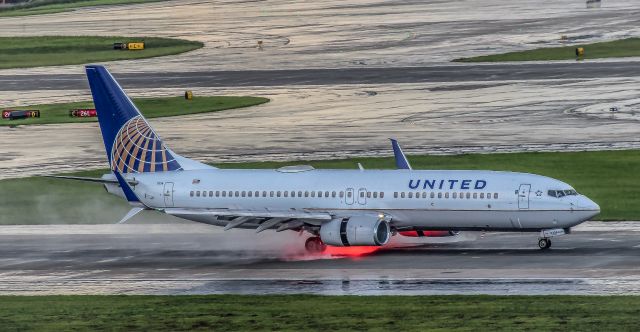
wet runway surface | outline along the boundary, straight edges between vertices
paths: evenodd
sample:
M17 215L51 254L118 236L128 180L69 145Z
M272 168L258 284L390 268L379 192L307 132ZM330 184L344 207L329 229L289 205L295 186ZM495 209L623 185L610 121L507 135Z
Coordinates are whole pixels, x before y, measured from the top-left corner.
M295 233L265 233L257 235L250 231L235 230L230 232L200 224L100 225L0 226L0 294L203 294L226 293L258 294L271 293L362 294L380 295L387 294L640 294L640 227L632 223L608 223L590 222L575 229L572 234L554 239L552 249L547 251L536 249L537 235L512 233L464 233L455 238L415 239L395 237L392 247L378 250L367 248L334 249L331 254L310 256L301 250L305 238Z
M394 67L378 68L372 67L356 68L298 69L292 70L232 71L165 72L125 73L113 73L124 88L133 89L209 87L263 87L301 85L305 86L322 85L418 83L483 82L458 86L441 86L439 90L470 90L506 84L510 81L545 80L578 80L598 78L640 77L640 67L636 61L621 61L612 62L574 62L546 63L506 64L468 64L410 67ZM88 84L85 75L77 74L0 75L0 83L4 91L88 89Z
M514 2L507 0L435 1L328 1L298 4L287 1L220 1L188 0L121 6L85 8L66 13L0 19L0 36L61 35L130 35L134 30L149 36L176 37L202 41L205 48L180 55L131 61L115 61L106 64L132 96L178 96L188 89L199 95L246 95L270 97L271 102L257 107L181 117L154 119L150 122L169 147L184 156L208 162L345 158L355 156L391 156L387 137L398 138L406 152L424 154L627 149L640 147L638 119L640 101L638 58L576 62L474 65L450 63L453 58L518 50L626 38L640 34L640 11L635 0L609 1L598 10L587 9L584 3L571 0ZM0 126L0 179L106 166L102 141L96 124L67 124L9 128ZM81 65L0 70L0 108L46 103L88 100L90 96ZM257 49L257 41L263 41L263 50ZM615 105L620 113L608 112Z

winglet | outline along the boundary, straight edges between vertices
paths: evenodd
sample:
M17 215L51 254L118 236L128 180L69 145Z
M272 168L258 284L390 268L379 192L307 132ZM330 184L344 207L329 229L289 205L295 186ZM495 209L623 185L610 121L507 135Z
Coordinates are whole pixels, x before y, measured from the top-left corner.
M397 169L406 169L411 170L412 168L409 162L396 139L392 138L390 138L392 145Z

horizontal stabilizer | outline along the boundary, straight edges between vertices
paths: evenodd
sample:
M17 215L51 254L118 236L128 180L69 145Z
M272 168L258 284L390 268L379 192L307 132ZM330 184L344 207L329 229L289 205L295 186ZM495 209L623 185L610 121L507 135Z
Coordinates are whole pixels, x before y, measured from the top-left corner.
M133 207L118 223L118 224L122 224L126 222L132 218L140 212L144 210L144 208L142 207Z
M114 178L98 178L86 177L66 176L62 176L44 175L43 177L62 179L82 181L89 182L108 184L119 184L118 180ZM130 180L126 182L129 183L127 184L134 186L138 184L138 182L136 181Z

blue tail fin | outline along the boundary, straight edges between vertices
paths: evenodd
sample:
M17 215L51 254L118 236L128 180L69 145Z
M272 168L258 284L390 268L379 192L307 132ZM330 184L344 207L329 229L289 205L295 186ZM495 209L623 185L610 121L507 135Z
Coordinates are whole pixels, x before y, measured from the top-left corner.
M174 155L165 145L110 73L103 66L91 65L85 67L95 106L111 170L115 173L139 173L183 170L181 166Z

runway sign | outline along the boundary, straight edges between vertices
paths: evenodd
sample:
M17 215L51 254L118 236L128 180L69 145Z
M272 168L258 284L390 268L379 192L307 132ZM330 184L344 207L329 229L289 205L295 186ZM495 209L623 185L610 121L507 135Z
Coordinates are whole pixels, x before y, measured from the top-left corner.
M72 117L96 117L98 112L94 109L76 109L74 110L70 110L69 112L69 116Z
M2 113L2 118L4 119L13 120L17 119L34 118L39 118L40 116L40 111L38 110L4 110Z

